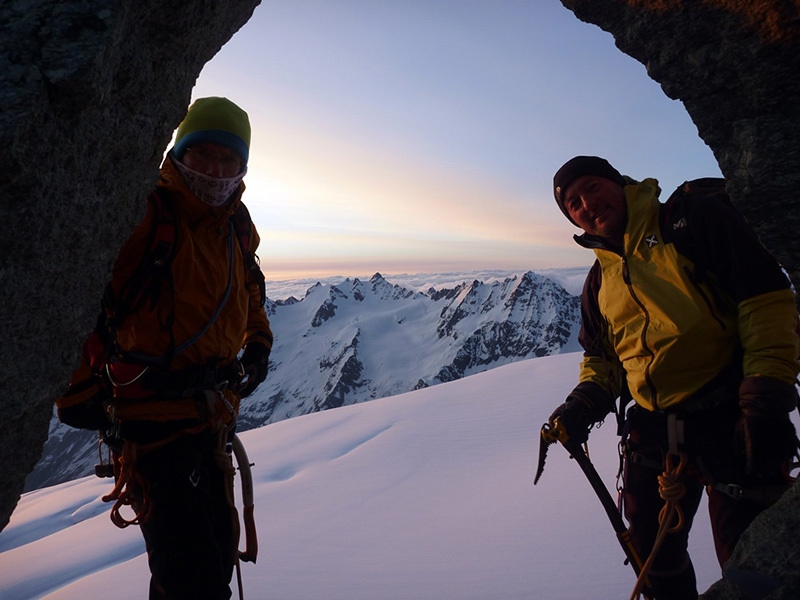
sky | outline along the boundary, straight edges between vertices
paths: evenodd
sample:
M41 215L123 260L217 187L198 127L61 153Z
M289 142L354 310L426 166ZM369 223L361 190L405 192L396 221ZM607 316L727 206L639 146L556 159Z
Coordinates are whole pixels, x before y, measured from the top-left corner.
M552 410L554 398L564 398L571 388L582 355L571 353L522 361L423 390L293 418L240 434L252 466L259 551L256 564L242 564L244 595L248 600L528 600L532 598L614 600L629 597L636 581L601 504L583 474L561 446L550 446L541 481L532 486L538 459L538 430ZM0 534L0 597L4 600L77 600L112 597L116 600L137 600L145 596L149 578L144 544L137 526L119 530L109 521L109 505L100 500L113 487L111 481L92 476L24 494L7 527ZM690 534L690 547L701 592L720 577L704 499ZM618 462L615 424L612 418L589 436L590 456L609 489L613 489Z
M689 178L719 175L717 163L680 102L670 100L647 74L644 66L615 48L612 35L579 20L557 0L263 0L251 19L202 70L192 97L226 96L248 111L253 129L245 199L261 236L260 261L268 280L331 275L357 276L490 269L530 270L590 265L594 256L571 241L576 230L559 212L552 197L552 175L567 159L583 153L604 156L623 173L635 178L656 177L667 193Z

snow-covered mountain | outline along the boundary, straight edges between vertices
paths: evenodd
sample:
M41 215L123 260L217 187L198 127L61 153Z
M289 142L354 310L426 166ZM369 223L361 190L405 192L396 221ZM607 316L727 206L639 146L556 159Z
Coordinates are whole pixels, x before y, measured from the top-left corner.
M275 338L268 379L244 402L239 419L240 431L305 414L398 394L453 380L516 361L578 350L579 299L551 277L529 272L483 282L475 279L453 285L420 290L391 283L378 273L366 280L348 278L336 283L315 283L302 297L266 302ZM28 490L90 474L99 456L96 435L64 427L54 417L42 459L28 480Z

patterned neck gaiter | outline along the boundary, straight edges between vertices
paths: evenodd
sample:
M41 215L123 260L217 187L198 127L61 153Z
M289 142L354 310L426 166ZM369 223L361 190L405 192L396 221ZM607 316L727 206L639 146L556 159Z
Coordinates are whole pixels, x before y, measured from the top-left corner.
M230 178L214 178L192 170L178 160L173 157L173 162L187 187L197 198L213 207L219 207L225 205L238 188L247 171L247 166L235 176Z

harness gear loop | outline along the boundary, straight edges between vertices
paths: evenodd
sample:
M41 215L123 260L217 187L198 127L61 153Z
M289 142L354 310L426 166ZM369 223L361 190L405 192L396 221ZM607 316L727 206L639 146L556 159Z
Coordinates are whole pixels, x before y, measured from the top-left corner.
M681 451L685 444L685 424L683 420L679 418L676 413L668 413L667 419L668 453L679 457Z
M131 385L135 383L141 379L149 370L149 366L145 366L142 370L131 379L127 382L123 382L116 380L112 374L110 367L110 363L106 363L104 367L106 378L107 376L108 380L114 388L126 387Z

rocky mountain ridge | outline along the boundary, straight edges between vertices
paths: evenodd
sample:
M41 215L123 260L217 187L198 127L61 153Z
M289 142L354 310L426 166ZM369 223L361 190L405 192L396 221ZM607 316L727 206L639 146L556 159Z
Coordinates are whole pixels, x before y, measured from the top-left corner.
M268 300L267 306L276 340L268 378L243 404L237 428L242 431L292 417L389 396L453 380L519 360L578 350L579 299L552 279L530 271L493 282L467 281L452 287L416 291L391 283L378 273L366 281L354 277L333 285L318 283L310 287L302 299ZM43 456L26 483L28 490L89 474L98 459L97 435L63 426L53 418Z

